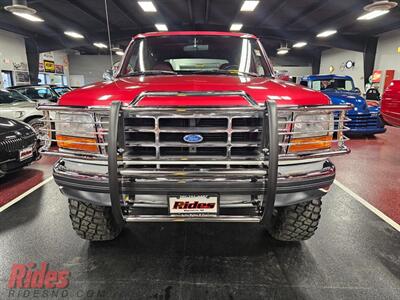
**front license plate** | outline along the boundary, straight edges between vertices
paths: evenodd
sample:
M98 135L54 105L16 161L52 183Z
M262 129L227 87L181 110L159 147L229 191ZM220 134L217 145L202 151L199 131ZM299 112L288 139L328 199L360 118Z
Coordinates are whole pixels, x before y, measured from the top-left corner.
M218 195L202 195L192 194L190 195L174 195L168 196L169 210L170 215L217 215L219 206L219 199Z
M24 148L24 149L19 151L19 160L21 161L31 158L33 155L33 148L32 146L30 147Z

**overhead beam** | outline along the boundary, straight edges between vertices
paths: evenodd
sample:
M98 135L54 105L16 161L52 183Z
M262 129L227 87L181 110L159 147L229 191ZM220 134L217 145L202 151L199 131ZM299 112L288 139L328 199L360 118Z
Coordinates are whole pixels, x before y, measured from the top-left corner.
M65 0L73 6L77 8L84 13L94 19L106 26L107 25L107 21L106 18L94 12L87 7L88 6L83 5L81 1L73 0ZM118 29L115 25L110 22L110 27L115 28L113 29ZM100 0L96 0L98 1Z
M320 30L324 30L330 27L335 27L337 29L338 25L342 24L343 19L348 18L350 14L351 15L352 15L356 12L360 12L366 4L369 4L366 2L372 2L368 0L363 0L361 1L356 1L358 2L354 5L350 7L344 12L342 10L338 13L326 19L322 22L316 24L312 27L308 27L307 30L315 30L315 28L319 28Z
M140 27L140 25L138 23L137 19L134 19L132 16L132 14L130 14L127 7L119 0L112 0L113 3L125 17L129 19L135 27Z
M194 22L193 11L192 0L187 0L187 4L189 17L190 23L193 24Z
M204 20L205 22L203 23L207 24L209 19L210 2L212 0L206 0L205 11L205 16Z
M263 25L268 24L269 20L278 12L282 9L283 9L286 4L287 4L288 0L282 0L272 8L267 16L266 16L261 25Z
M328 1L324 1L321 3L317 3L311 6L307 7L300 11L297 15L292 18L282 26L284 28L292 26L295 24L297 24L301 23L302 20L306 19L306 18L322 8L324 6L328 4Z

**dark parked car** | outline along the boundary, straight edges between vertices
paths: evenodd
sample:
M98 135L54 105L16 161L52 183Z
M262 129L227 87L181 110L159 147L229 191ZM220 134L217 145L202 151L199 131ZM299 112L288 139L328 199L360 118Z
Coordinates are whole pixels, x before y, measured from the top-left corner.
M37 85L26 85L22 86L14 86L7 89L11 90L15 90L26 96L32 100L36 102L40 102L41 104L46 103L52 103L57 102L60 96L71 90L69 87L63 86L38 85Z
M18 170L39 159L40 155L38 150L39 144L35 131L31 126L25 123L10 119L0 117L0 177L2 177L6 174Z

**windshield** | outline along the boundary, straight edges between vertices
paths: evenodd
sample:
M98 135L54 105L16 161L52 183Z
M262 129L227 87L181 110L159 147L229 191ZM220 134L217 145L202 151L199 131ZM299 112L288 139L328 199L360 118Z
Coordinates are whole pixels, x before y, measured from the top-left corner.
M32 100L36 101L41 100L52 100L56 97L49 87L20 87L19 88L15 88L17 91L26 96Z
M131 76L145 74L157 75L158 74L208 74L212 73L219 74L225 74L235 76L246 74L253 76L271 76L270 69L257 40L238 37L226 36L203 36L166 36L152 37L136 40L131 44L124 61L122 69L119 76Z
M62 95L63 95L68 92L72 90L68 87L55 87L53 88L56 93L61 96Z
M30 101L26 97L19 93L19 92L11 90L7 91L0 90L0 104L11 104L17 102Z
M332 79L330 80L320 80L312 81L312 87L310 87L314 90L321 91L331 89L346 91L354 91L354 84L352 80L340 79Z

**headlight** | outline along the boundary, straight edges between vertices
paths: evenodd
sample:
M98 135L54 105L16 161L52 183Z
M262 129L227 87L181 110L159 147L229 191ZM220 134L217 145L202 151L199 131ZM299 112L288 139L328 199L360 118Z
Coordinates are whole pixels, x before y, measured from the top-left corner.
M91 115L83 113L75 113L77 112L69 114L67 113L57 113L55 120L56 136L57 143L58 147L62 148L85 151L92 152L99 152L95 131L95 127L93 118Z
M319 150L331 148L332 141L333 119L333 113L322 114L300 113L294 115L294 124L292 130L293 135L291 137L288 152L301 152Z
M23 111L16 111L14 112L15 118L17 118L18 119L23 117L25 114L25 112Z

